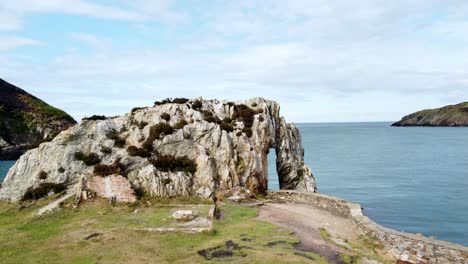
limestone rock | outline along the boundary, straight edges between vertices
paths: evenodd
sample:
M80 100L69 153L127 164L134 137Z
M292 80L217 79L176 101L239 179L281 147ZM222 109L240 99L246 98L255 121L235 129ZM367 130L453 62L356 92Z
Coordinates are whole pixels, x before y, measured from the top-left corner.
M104 177L96 176L84 179L84 183L85 189L93 192L99 197L111 199L114 198L118 202L136 202L136 197L134 191L131 186L128 180L122 176L118 175L109 175L111 176Z
M176 210L172 215L173 218L179 221L190 221L198 217L198 215L195 211L191 210Z
M2 148L10 146L10 144L5 141L1 136L0 139L0 148Z
M237 188L243 188L253 194L261 193L267 190L268 172L267 155L273 148L277 154L277 168L281 189L299 190L312 192L316 191L315 181L310 169L304 164L300 133L295 125L287 123L279 114L280 108L276 102L259 98L238 102L199 99L157 103L154 107L136 108L130 113L114 118L93 117L61 133L50 142L41 144L38 148L26 152L9 171L0 190L0 199L19 201L29 188L44 183L65 184L68 189L81 183L86 178L100 183L99 177L108 177L113 174L120 175L119 179L127 181L138 196L143 194L162 197L189 196L194 195L212 199L215 192ZM48 177L38 177L43 171Z

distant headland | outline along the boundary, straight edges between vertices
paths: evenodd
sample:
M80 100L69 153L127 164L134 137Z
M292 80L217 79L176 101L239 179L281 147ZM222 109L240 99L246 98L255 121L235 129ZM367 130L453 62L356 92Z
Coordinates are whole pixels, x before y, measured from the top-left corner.
M1 79L0 80L0 160L11 160L19 158L26 150L36 147L43 142L52 140L58 133L76 124L76 121L69 115L63 111L49 105L38 98L11 84Z
M394 126L436 126L453 127L468 126L468 102L464 102L459 104L445 106L440 108L424 110L413 113L404 117L399 121L391 125Z

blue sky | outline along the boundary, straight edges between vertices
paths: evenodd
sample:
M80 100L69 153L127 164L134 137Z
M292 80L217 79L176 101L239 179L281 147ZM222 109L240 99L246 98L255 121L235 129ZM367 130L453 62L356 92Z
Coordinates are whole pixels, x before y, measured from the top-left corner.
M203 97L236 100L259 96L279 101L283 114L290 120L298 122L391 121L416 110L441 106L468 100L468 1L415 0L411 1L349 0L336 1L332 0L209 1L133 0L108 1L74 0L0 0L0 77L27 90L51 104L65 110L78 119L93 114L117 115L127 112L135 106L152 105L153 101L169 97Z

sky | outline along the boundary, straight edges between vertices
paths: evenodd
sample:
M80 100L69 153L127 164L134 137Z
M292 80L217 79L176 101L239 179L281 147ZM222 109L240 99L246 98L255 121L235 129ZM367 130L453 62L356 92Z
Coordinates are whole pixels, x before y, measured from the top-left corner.
M125 113L137 106L151 106L154 101L170 97L198 97L240 100L259 96L278 101L281 105L281 114L292 122L337 122L394 121L409 113L419 110L468 101L468 1L464 0L268 0L235 1L175 0L0 0L0 78L17 85L47 102L66 111L78 120L93 114L116 115Z

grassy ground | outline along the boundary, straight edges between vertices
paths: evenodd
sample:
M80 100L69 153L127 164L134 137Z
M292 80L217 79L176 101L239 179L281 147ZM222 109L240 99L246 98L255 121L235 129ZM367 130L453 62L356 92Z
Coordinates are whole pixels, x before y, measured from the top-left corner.
M322 238L327 241L335 244L347 250L351 250L352 254L348 254L342 253L340 256L341 261L348 264L358 264L362 263L362 259L366 258L379 261L381 263L388 264L395 263L395 259L387 252L384 249L383 245L374 239L368 237L364 235L360 235L358 239L353 242L348 241L340 239L347 245L336 243L334 239L331 235L326 228L320 228L319 230Z
M327 263L317 255L296 250L292 244L299 242L297 235L285 231L279 230L273 225L255 220L257 209L228 204L221 206L222 218L215 221L213 232L194 235L153 233L133 230L135 226L145 221L151 224L166 223L169 215L171 208L155 207L146 202L140 205L110 207L106 201L96 201L92 203L86 203L76 209L66 209L38 218L32 216L33 212L47 201L39 201L39 205L20 210L15 206L0 202L0 263L216 263L220 262L239 263ZM95 234L94 238L86 239L91 234ZM229 256L224 258L215 258L220 255ZM134 214L135 209L142 213Z

